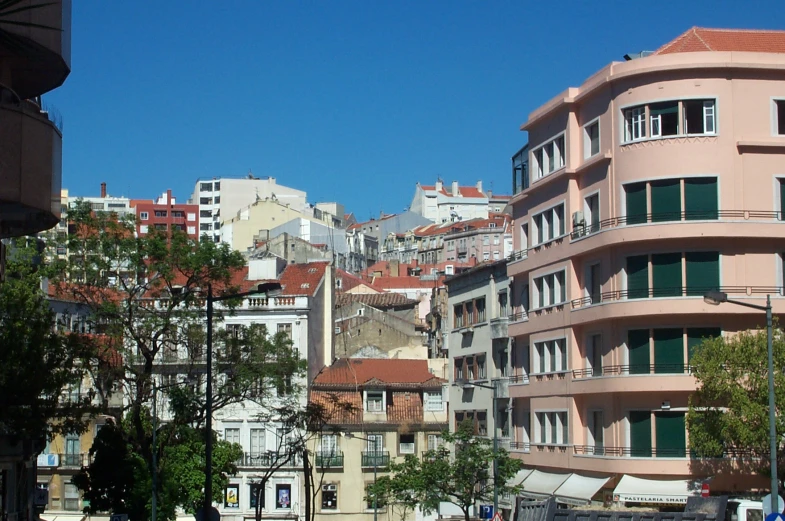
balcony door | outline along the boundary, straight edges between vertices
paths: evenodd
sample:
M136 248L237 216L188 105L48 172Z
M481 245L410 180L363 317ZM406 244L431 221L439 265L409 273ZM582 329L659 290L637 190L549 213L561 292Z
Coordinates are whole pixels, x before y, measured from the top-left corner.
M590 412L589 419L589 444L594 455L604 455L604 419L602 410L595 410Z
M602 336L599 334L592 334L587 337L586 352L586 358L587 368L591 370L591 376L602 376L603 372L603 358Z
M630 433L630 455L633 457L652 457L652 436L651 411L630 411L629 415Z
M586 297L590 298L590 303L595 304L601 302L601 280L600 263L594 263L586 267L584 285L585 298Z
M382 452L384 448L383 441L383 436L380 434L369 434L367 437L367 452L372 453L378 453Z

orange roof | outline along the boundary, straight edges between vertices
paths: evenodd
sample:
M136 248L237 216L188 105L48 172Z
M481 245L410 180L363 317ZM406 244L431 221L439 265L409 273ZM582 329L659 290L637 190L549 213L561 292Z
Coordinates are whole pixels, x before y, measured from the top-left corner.
M417 306L418 301L408 298L404 295L399 293L381 292L383 293L361 294L340 293L336 295L335 306L339 307L357 302L362 303L371 307L378 308L402 307L404 306L413 307Z
M436 377L429 372L427 360L393 359L339 359L331 366L325 368L314 380L313 388L337 386L362 386L366 384L385 386L385 384L434 388L432 387L440 387L444 380Z
M431 289L434 285L434 281L430 280L422 280L416 276L399 276L397 277L387 276L375 277L373 281L374 286L376 286L386 290L395 289L426 288Z
M340 290L345 292L362 285L367 287L377 292L383 291L383 289L374 287L371 283L342 269L336 269L336 279L340 279L341 283Z
M318 287L324 276L329 266L329 262L326 261L322 262L314 262L303 264L289 264L281 275L279 280L283 289L283 294L287 296L292 296L303 295L312 296Z
M730 29L716 29L693 27L661 47L652 54L657 55L690 52L722 51L751 52L778 53L785 53L785 31L765 30Z
M461 196L465 198L486 198L485 194L475 187L463 187L459 186L458 189ZM440 193L446 196L453 197L451 191L447 191L445 186L443 185ZM420 186L425 191L435 191L435 186Z

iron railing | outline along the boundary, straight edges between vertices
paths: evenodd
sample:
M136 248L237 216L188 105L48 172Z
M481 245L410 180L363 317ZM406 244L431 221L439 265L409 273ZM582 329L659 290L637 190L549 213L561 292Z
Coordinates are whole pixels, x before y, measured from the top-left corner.
M362 467L372 467L383 468L389 465L390 460L389 451L363 451L361 457L361 463Z
M594 304L623 300L631 300L651 298L678 298L688 296L701 297L711 291L719 291L730 294L758 295L773 294L783 294L783 286L680 286L682 287L646 288L611 291L588 296L570 301L570 305L574 309L587 307Z
M576 369L571 371L574 379L579 379L595 377L621 376L649 374L691 374L692 370L692 366L681 363L656 363L650 364L614 365L594 368Z
M651 447L607 446L594 444L596 445L573 445L575 455L605 457L638 457L647 458L651 457L664 458L716 459L729 459L760 458L766 456L747 449L725 448L722 453L710 456L700 455L688 447L667 447L663 448Z
M322 468L340 468L344 466L344 456L342 451L337 452L333 452L327 453L318 452L316 455L316 466Z
M515 451L530 452L530 442L516 441L510 441L510 450Z
M282 464L287 467L297 466L301 463L300 454L281 452L268 451L257 453L244 453L236 463L238 467L255 468L267 468Z

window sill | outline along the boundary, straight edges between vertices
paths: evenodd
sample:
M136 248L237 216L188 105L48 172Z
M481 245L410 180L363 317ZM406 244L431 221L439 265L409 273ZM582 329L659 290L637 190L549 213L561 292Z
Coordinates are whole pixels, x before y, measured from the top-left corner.
M567 301L562 302L533 309L528 312L528 314L541 314L546 312L559 311L557 308L563 308L567 303Z
M544 247L550 247L554 245L554 243L562 243L563 239L569 236L569 234L565 233L547 241L531 246L527 251L532 251L536 252L540 251Z
M766 139L767 138L761 139L740 140L736 142L737 148L770 148L781 149L785 148L785 135L779 135Z
M612 155L610 151L606 151L605 153L600 152L590 157L585 159L580 165L574 168L566 170L568 174L573 174L580 173L586 170L602 163L611 159Z
M682 134L662 136L649 137L623 142L619 145L622 149L630 145L647 142L660 142L669 141L681 138L689 138L702 137L709 138L718 137L720 133L703 133L701 134Z

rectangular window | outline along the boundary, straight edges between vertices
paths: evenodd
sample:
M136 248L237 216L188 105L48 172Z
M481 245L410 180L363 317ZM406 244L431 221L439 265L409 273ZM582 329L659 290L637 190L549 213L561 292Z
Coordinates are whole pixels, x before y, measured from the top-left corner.
M212 211L210 210L200 210L200 217L203 218L208 218L212 217Z
M539 308L547 307L557 305L564 303L566 299L565 276L565 271L545 275L534 279L535 287L537 294L537 300Z
M626 224L639 224L647 222L647 183L643 182L638 182L624 185L625 192L626 220Z
M685 216L686 220L714 220L718 219L718 193L717 178L713 177L702 177L700 178L687 178L684 180L685 204Z
M498 301L499 317L504 318L509 315L508 302L509 304L508 297L508 292L505 290L498 293Z
M250 431L250 451L252 456L258 456L265 452L265 430L261 428L252 428Z
M465 379L464 366L464 358L457 358L454 360L455 378L457 380L461 380Z
M565 140L563 134L546 143L537 149L533 151L533 158L536 165L537 178L541 178L561 168L566 164L565 159Z
M371 412L383 412L383 391L366 391L366 411Z
M399 435L399 454L415 454L415 435L412 433L403 434L403 433Z
M200 191L212 191L212 183L208 183L202 182L204 183L200 183Z
M431 411L438 412L444 410L444 404L441 391L425 391L424 393L425 411Z
M589 432L591 439L591 444L593 447L593 453L596 455L600 455L604 454L604 424L603 411L599 410L596 410L591 412L589 419Z
M470 356L466 358L466 369L467 377L472 380L476 379L476 376L474 362L474 356Z
M481 323L486 321L486 317L485 298L480 298L475 301L475 307L477 318L477 322Z
M667 102L657 103L649 105L650 123L650 133L651 137L671 136L679 134L679 118L678 101L669 101Z
M600 229L600 219L599 198L599 194L595 193L585 198L584 203L584 218L588 229L588 233L597 233Z
M594 263L586 267L584 285L585 296L590 298L590 304L596 304L602 301L601 286L601 276L600 263Z
M645 138L646 134L645 113L645 105L628 109L624 111L624 118L625 122L624 133L624 141L629 142Z
M653 329L654 356L654 373L683 373L684 369L684 350L683 329L679 328L670 328L666 329Z
M774 100L775 119L776 125L776 133L779 135L785 135L785 100Z
M648 329L641 329L639 330L628 330L627 342L629 366L629 374L650 374L650 338Z
M648 255L627 256L626 263L627 299L634 299L647 298L649 294L649 284Z
M442 446L442 440L440 434L427 434L427 450L436 450Z
M278 323L277 326L277 332L285 334L288 339L291 339L292 335L292 324L290 323Z
M655 222L676 221L681 220L681 183L679 179L670 179L668 180L651 182L651 221Z
M291 509L292 498L291 497L291 484L276 484L275 488L276 500L276 509Z
M154 213L155 217L166 217L167 215L167 211L163 210L155 210Z
M486 364L485 355L477 355L477 379L486 379L487 377L486 368Z
M250 504L248 505L252 508L256 508L257 504L263 508L265 503L265 498L263 485L259 483L251 483L249 486L249 498Z
M79 491L75 484L70 483L66 483L64 489L64 502L63 506L64 510L71 511L75 511L80 510Z
M454 319L454 328L460 328L464 327L464 308L463 304L456 304L453 309Z
M602 338L600 334L593 334L588 337L587 342L586 358L590 369L592 370L592 376L602 376L603 372L603 355Z
M228 428L224 430L224 440L230 443L240 444L240 428Z
M688 296L701 296L710 291L718 291L720 287L719 252L685 252L686 270L686 290Z
M323 484L321 489L322 503L322 510L336 510L338 507L337 497L338 499L337 490L337 484Z
M687 328L686 332L687 338L688 360L691 360L695 350L705 339L720 337L721 335L721 329L709 327L710 328Z
M383 436L380 434L369 434L367 437L367 443L366 447L368 452L375 453L379 453L383 451L384 447L383 440Z
M537 359L537 365L539 369L539 373L562 372L567 370L567 361L566 338L558 339L535 343L535 347Z
M684 123L686 134L691 135L703 135L715 133L715 100L686 100L682 102Z
M598 120L584 127L584 158L589 158L598 154L600 150L599 127L599 120Z
M140 220L148 220L149 218L149 213L147 212L140 212Z
M655 412L656 452L656 457L682 458L686 456L686 443L685 412Z
M682 253L652 254L652 297L673 297L682 295Z
M630 411L629 415L631 451L631 456L636 457L652 457L652 451L651 415L650 411Z

